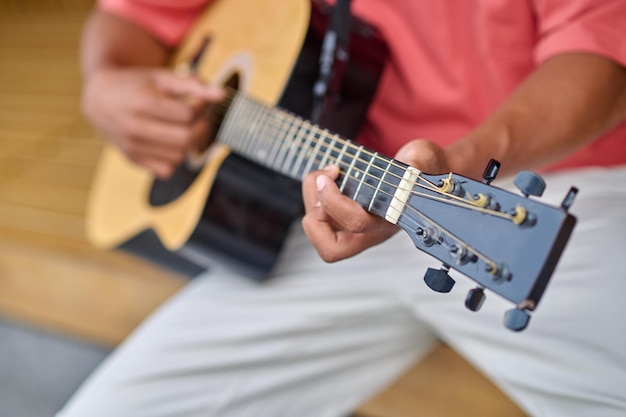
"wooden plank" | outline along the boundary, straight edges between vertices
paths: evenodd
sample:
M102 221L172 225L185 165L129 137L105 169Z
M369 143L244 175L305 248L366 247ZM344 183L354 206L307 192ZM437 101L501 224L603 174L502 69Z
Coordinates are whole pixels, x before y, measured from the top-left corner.
M101 139L82 117L75 115L74 119L70 123L50 125L48 128L42 129L40 125L27 123L20 123L13 121L6 121L1 124L0 139L0 143L12 138L28 140L36 140L42 142L47 142L55 140L75 139L87 142L101 144Z
M10 134L2 134L0 137L0 146L4 146L7 149L28 149L28 154L37 147L60 148L79 148L83 147L92 151L98 151L102 145L102 140L93 132L87 130L83 131L77 126L76 128L63 124L49 130L41 130L37 129L31 125L27 128L21 126L13 130L9 130ZM1 127L5 127L5 124L0 124Z
M60 87L69 86L76 86L75 79L80 74L76 71L69 72L67 67L63 65L54 65L54 63L50 63L43 68L33 68L31 63L23 62L15 62L8 66L4 66L0 67L0 78L27 81L29 82L22 87L29 87L32 85L38 86L48 84L52 82L60 84ZM16 90L8 89L11 92ZM32 91L30 89L26 91Z
M134 267L131 271L127 268L128 260L113 261L128 256L121 253L100 253L86 246L79 249L69 250L38 242L0 235L0 313L57 331L111 346L115 346L122 340L155 308L184 284L185 279L133 258Z
M0 181L0 202L19 206L36 208L49 211L73 215L84 216L85 212L85 206L88 196L88 190L83 188L79 188L46 184L42 184L18 178L15 178L2 181Z
M86 241L85 232L84 217L80 215L56 212L40 208L22 206L0 202L0 231L4 230L17 231L21 231L49 236L75 240L80 241Z
M491 382L464 359L445 344L441 344L388 387L365 403L354 413L354 417L394 417L439 416L486 417L491 416L523 417L527 415Z
M95 158L81 158L74 155L55 155L54 161L61 164L65 164L69 166L79 165L86 166L93 166ZM50 159L49 155L36 156L25 154L20 154L19 159L35 164L44 163L48 162ZM4 158L12 158L16 155L13 153L8 154L4 153L0 150L0 161L4 160Z
M21 82L7 83L3 83L1 89L2 93L21 93L34 94L61 95L59 96L73 95L77 97L80 93L80 86L71 83L71 77L67 77L61 83L57 80L53 81L46 80L40 81L35 80L30 83L21 86ZM5 78L5 75L0 75L0 79Z
M34 182L46 185L47 184L79 188L86 189L90 189L94 170L94 164L71 164L67 162L42 159L42 160L35 163L30 159L8 156L2 156L0 159L0 182L18 177L28 182Z
M3 115L9 112L27 112L47 114L61 115L73 114L77 115L80 114L80 103L76 96L72 95L62 96L48 96L41 94L31 94L19 93L21 94L3 92L0 96L0 111Z
M35 14L51 13L53 12L60 13L67 12L72 14L77 12L87 10L92 6L93 2L90 0L30 0L26 1L22 0L0 0L0 13L13 14L19 14L21 15L26 13Z
M94 165L101 153L102 146L96 142L87 140L80 140L57 138L46 136L29 140L17 139L14 137L4 137L0 136L0 161L5 157L19 157L28 160L33 159L35 160L40 159L44 160L73 162L77 164L85 163L90 165Z
M0 114L0 126L7 126L8 129L25 126L29 126L35 129L45 130L53 128L58 128L71 123L76 117L75 112L55 114L37 113L30 111L18 111L12 110L10 111L2 111ZM7 137L6 134L2 134L2 137Z

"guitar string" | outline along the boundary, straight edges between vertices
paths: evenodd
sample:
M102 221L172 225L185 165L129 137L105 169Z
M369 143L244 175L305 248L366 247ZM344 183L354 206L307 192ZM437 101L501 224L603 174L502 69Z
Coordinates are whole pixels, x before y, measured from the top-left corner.
M484 255L474 248L469 245L459 238L455 236L449 231L444 228L440 225L413 207L407 206L405 202L402 202L402 205L406 208L408 208L417 215L421 217L425 220L432 225L438 226L441 231L452 239L458 244L460 244L469 252L474 254L477 258L482 259L485 263L489 265L489 269L493 275L498 273L498 268L495 262ZM302 127L297 130L299 130L303 127L307 130L309 131L307 136L310 136L311 129L305 125L306 121L293 116L288 113L284 112L285 113L278 113L282 116L288 116L287 120L291 119L290 122L292 126L294 122L299 122ZM412 189L408 192L416 195L420 195L425 198L435 199L442 202L451 204L451 202L442 198L436 198L432 196L421 193L414 192ZM264 106L259 103L258 105L261 109L261 110L265 109L265 114L262 115L266 118L271 117L273 122L275 119L275 113L273 114L268 111L267 106ZM465 200L461 198L461 202L455 202L455 205L463 206L471 209L475 207L471 205ZM407 215L410 213L405 213L406 217L412 221L412 223L419 226L424 226L421 224L411 216ZM317 132L324 141L329 138L327 137L325 132L317 128ZM299 141L297 145L299 149L297 152L303 152L304 146ZM389 196L394 199L398 198L388 193L383 190L383 193ZM278 128L272 123L273 127L281 131L285 131L283 127ZM402 169L407 169L400 165L394 163L395 167L399 167ZM354 148L352 149L357 149L356 148L346 141L345 144ZM360 181L361 185L363 182L363 180L359 180L355 176L351 176L356 180ZM338 163L344 163L342 159L338 159ZM396 184L391 184L387 182L387 184L391 185L396 188ZM372 157L376 157L376 154L372 154L368 152ZM362 147L358 147L360 153L363 149ZM372 188L374 187L366 183L366 186ZM427 180L426 182L430 183L431 187L435 186ZM419 184L415 184L424 188L428 188ZM399 178L396 174L392 173L391 174ZM351 164L350 169L351 170L354 168ZM353 200L356 200L357 196L353 197ZM391 173L387 170L386 170L385 173ZM432 190L438 192L438 190L434 189ZM483 209L482 211L484 212L488 211ZM315 128L312 124L310 127ZM315 159L318 155L316 152ZM496 212L494 213L501 214L500 212ZM244 100L249 102L252 100ZM333 139L336 140L337 136ZM419 177L423 180L425 179ZM348 174L348 171L345 172ZM371 164L370 160L369 164ZM379 178L373 177L377 179Z
M419 175L418 179L428 184L414 183L418 187L443 195L445 197L438 197L423 193L418 192L413 189L404 189L410 194L437 201L479 211L491 215L509 220L513 220L513 215L508 213L497 211L481 206L474 201L444 191L428 180ZM256 105L256 114L261 110L261 116L268 118L275 118L277 113L291 119L291 123L298 122L302 126L298 130L304 129L304 136L310 137L311 133L319 134L320 138L314 138L315 142L321 139L320 146L325 143L326 139L331 139L327 134L328 130L323 130L316 126L302 119L287 112L274 110L245 96L244 100ZM352 149L386 162L391 162L393 166L401 169L406 170L406 167L400 165L390 158L388 161L383 159L366 149L355 145L349 141L344 140L345 145ZM290 152L291 160L296 154L300 154L297 160L301 160L305 152L311 152L311 147L306 148L306 143L298 142L297 144L298 150ZM378 178L357 167L351 167L349 171L355 171L367 177L382 181L386 184L397 188L396 185ZM385 173L399 179L403 177L385 169ZM361 162L371 166L373 160L367 161L359 157L355 158ZM316 152L313 156L315 162L324 160L319 158L321 153ZM284 133L284 129L266 121L265 124L271 124L282 133ZM325 153L330 149L337 151L340 149L335 146L332 147L328 146ZM362 182L356 176L350 175L348 176ZM373 186L366 183L366 186L373 188ZM332 139L336 142L337 135ZM342 160L337 159L337 162L344 162ZM250 152L246 148L245 152ZM290 157L285 157L286 161ZM295 169L298 164L294 164Z
M474 254L477 258L481 259L490 266L490 270L495 274L497 270L496 262L491 259L474 248L455 235L422 212L402 201L402 206L409 210L402 213L415 227L428 227L423 223L438 227L440 231L454 241L458 245L462 245L470 253ZM367 177L367 171L362 170L354 166L350 165L349 169L344 171L347 176L356 180L361 184L374 190L375 192L371 199L375 198L377 191L395 200L399 201L396 195L375 187L362 179L360 180L354 175L348 174L348 172L356 171L362 174L362 178ZM424 193L413 192L414 195L419 195L423 197L437 200L446 203L450 203L442 197L434 197ZM385 174L391 174L399 178L400 176L388 171L388 167L385 171L380 167L376 166L377 169L384 172L383 178ZM347 166L349 163L340 158L336 159L338 166L342 165ZM315 160L318 161L319 151L313 150ZM412 216L412 213L422 218L425 222L421 222ZM468 205L454 200L454 204L460 206L467 206ZM284 131L284 126L278 127L272 123L278 131ZM352 200L358 200L358 188ZM384 180L386 184L396 187L396 185ZM383 180L371 175L369 176L383 182ZM449 245L444 245L450 250L453 248ZM321 142L315 145L317 150ZM406 169L406 168L396 164L396 166ZM305 167L304 172L310 172ZM324 139L330 139L329 137L323 136ZM327 151L331 148L330 142ZM318 133L324 133L325 131L318 131ZM391 159L386 162L394 162ZM367 166L372 166L370 162ZM292 118L294 121L298 118ZM335 135L334 141L338 135ZM414 185L420 185L415 182ZM270 112L270 117L273 116ZM373 154L374 158L377 155ZM359 147L358 149L363 149ZM445 243L445 241L440 243Z
M307 121L280 109L274 109L247 97L241 97L241 99L256 106L257 114L261 110L261 116L274 118L278 115L285 116L293 122L298 122L301 126L298 130L305 129L305 134L316 133L319 137L314 140L322 139L322 143L329 138L327 130L323 130ZM493 210L480 205L476 202L444 191L428 180L420 176L420 180L426 183L428 186L421 184L415 184L420 187L443 195L451 199L459 201L460 205L499 217L513 220L513 215ZM349 141L345 140L344 143L353 150L358 150L363 153L376 158L377 156L368 150L355 145ZM298 142L298 153L309 151L311 149L305 149L304 144ZM420 194L412 190L405 190L410 193L427 198L436 198L428 195ZM390 160L394 166L403 169L407 168L397 164L391 157ZM371 165L371 161L369 162L359 157L358 161ZM392 172L387 172L391 175L399 178L401 177ZM451 203L449 200L439 199L439 201L443 201ZM320 154L315 154L316 159ZM338 150L335 146L333 150Z
M433 184L420 176L419 178L428 183L430 187L423 186L422 184L413 184L423 188L433 191L448 197L448 199L441 197L437 197L422 193L417 192L412 189L405 190L413 195L417 195L423 198L439 201L443 203L450 204L457 206L480 211L484 213L489 213L494 216L509 219L513 219L512 215L487 209L483 207L477 206L470 201L451 194L442 192ZM298 137L303 126L308 138L314 129L323 140L329 139L325 132L315 126L300 118L294 116L286 112L271 111L272 109L248 98L240 96L244 104L253 104L257 113L260 111L264 118L271 117L272 122L275 121L277 114L284 117L286 116L290 123L299 122L301 126L298 129ZM345 171L347 176L356 180L362 185L365 180L360 180L354 175L348 175L348 171L356 170L354 166L350 165L349 170ZM354 149L358 149L359 155L364 149L361 147L356 147L345 140L344 145L350 146ZM296 153L302 153L305 147L299 141L297 145L299 149ZM407 168L397 164L391 159L389 160L397 167L403 169ZM418 215L424 215L412 207L407 206ZM384 173L400 178L399 176L387 170ZM357 168L357 172L361 174L365 174L364 177L369 175L365 172ZM371 161L367 162L359 158L356 158L371 166ZM375 158L377 155L370 152L366 152ZM338 163L343 163L343 159L337 158ZM393 198L397 198L383 191L383 193ZM367 187L374 188L371 184L365 183ZM354 195L353 200L357 200L358 194ZM396 187L396 185L385 181L389 185ZM400 203L405 207L407 207L405 202ZM317 152L315 155L316 160L319 155ZM284 130L282 126L276 129ZM369 176L378 180L378 178L370 175ZM477 250L475 255L480 256ZM298 165L294 164L294 170ZM380 190L376 189L377 194ZM263 122L267 125L267 121ZM291 154L295 153L292 150ZM335 134L335 141L337 137ZM274 123L271 123L275 127Z
M416 227L421 227L428 228L425 224L414 218L411 214L414 214L422 218L426 223L437 227L444 234L454 241L454 243L463 247L470 253L481 259L488 265L490 270L496 273L497 269L496 263L488 257L477 250L427 216L423 213L411 206L409 206L403 202L402 204L404 208L410 209L402 214ZM377 189L377 191L388 196L393 199L398 199L395 195L382 190ZM271 125L276 130L284 131L285 126L278 127L274 124ZM421 193L413 193L416 194L421 195L426 198L432 198L434 197ZM347 176L353 178L363 184L363 181L352 175ZM348 165L346 164L348 163L342 160L337 160L338 164ZM374 188L371 184L365 183L366 187ZM352 199L356 201L358 197L356 193ZM388 182L386 183L396 188L396 185ZM448 202L442 198L438 198L439 201ZM449 245L444 245L450 250L453 248ZM293 123L296 118L294 118L289 122ZM441 244L445 243L445 241L439 243ZM319 156L318 152L315 157ZM406 169L403 166L402 169ZM360 169L359 171L363 173ZM389 173L389 171L384 172Z

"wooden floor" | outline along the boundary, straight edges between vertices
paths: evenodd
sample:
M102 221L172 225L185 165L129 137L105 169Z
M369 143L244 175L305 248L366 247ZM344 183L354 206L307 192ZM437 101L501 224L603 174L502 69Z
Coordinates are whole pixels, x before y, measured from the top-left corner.
M82 0L40 0L36 2L0 1L0 314L60 332L111 346L116 345L156 306L185 283L180 277L122 253L99 252L90 247L85 239L83 219L91 180L101 147L101 142L81 117L78 103L80 80L77 61L77 42L86 8ZM385 391L361 407L357 414L366 417L444 416L525 416L522 412L465 361L442 344L427 358Z
M0 312L110 345L117 343L156 305L180 286L182 282L171 274L119 253L104 253L92 249L85 240L84 227L85 206L95 165L102 145L81 116L78 103L80 80L77 61L77 43L85 12L49 12L41 13L18 11L0 14ZM125 308L119 309L109 300L116 300Z

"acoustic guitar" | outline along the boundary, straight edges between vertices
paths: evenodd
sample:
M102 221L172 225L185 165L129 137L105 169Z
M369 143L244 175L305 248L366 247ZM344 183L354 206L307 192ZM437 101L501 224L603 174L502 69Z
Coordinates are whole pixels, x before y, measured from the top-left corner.
M87 230L90 241L99 248L125 247L132 243L145 253L153 249L157 259L175 255L203 267L215 262L227 263L262 281L271 271L292 222L301 215L300 182L309 172L333 163L341 167L337 183L341 192L371 212L402 228L410 236L416 247L443 262L441 269L427 269L424 281L435 291L449 292L455 282L447 273L452 267L476 282L478 286L467 295L466 307L477 311L484 301L486 288L515 304L505 315L505 325L514 331L525 328L551 277L575 225L575 219L568 211L577 191L573 187L558 208L537 201L546 184L533 172L521 172L515 181L522 194L515 194L491 185L500 164L492 160L480 182L455 174L431 175L362 146L277 106L301 49L309 25L310 0L284 1L279 6L272 0L216 0L197 23L172 62L176 68L194 67L195 75L204 81L237 87L235 92L223 104L223 111L218 114L216 140L200 158L182 165L170 181L158 181L150 172L128 161L118 149L107 145L99 163L88 207Z

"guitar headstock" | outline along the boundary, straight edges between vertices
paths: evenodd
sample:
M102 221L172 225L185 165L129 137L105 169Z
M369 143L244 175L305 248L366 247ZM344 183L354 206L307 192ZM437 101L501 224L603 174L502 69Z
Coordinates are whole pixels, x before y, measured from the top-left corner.
M470 310L477 311L485 300L484 289L495 292L516 306L505 314L505 325L512 330L518 331L525 328L530 318L528 312L534 310L541 298L577 221L568 211L577 192L573 187L559 207L547 205L532 197L540 197L545 187L543 179L535 173L525 171L518 174L514 184L522 191L520 195L489 185L497 173L499 164L493 160L485 171L483 181L476 181L456 174L436 175L417 174L396 224L406 231L418 248L441 261L443 265L439 270L429 268L424 278L433 291L449 292L455 282L447 273L449 269L455 269L475 281L478 286L468 293L465 304Z

